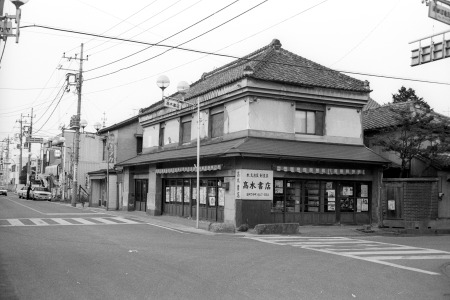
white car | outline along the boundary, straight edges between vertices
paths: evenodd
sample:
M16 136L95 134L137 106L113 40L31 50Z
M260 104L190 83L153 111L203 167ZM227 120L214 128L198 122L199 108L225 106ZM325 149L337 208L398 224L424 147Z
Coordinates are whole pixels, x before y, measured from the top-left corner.
M3 186L0 186L0 195L4 195L7 196L7 188Z
M42 187L33 187L30 192L30 198L34 200L46 200L51 201L52 195L46 188Z
M27 197L27 191L28 187L27 186L23 186L21 189L17 190L17 194L19 198L21 198L26 199Z

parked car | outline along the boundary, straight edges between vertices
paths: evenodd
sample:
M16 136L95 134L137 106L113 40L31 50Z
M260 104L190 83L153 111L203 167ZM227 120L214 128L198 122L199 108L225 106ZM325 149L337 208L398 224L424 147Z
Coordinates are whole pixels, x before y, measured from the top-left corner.
M21 198L26 199L27 197L27 188L28 188L27 186L23 186L21 189L17 190L17 194L19 198Z
M3 186L0 186L0 195L4 195L7 196L7 188Z
M33 187L30 192L30 198L34 200L46 200L51 201L52 195L46 188L42 187Z

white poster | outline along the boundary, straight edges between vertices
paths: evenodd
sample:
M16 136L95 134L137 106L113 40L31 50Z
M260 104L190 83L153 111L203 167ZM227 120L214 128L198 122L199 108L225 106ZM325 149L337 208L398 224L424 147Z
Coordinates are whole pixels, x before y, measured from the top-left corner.
M368 197L368 185L361 185L361 197Z
M361 211L369 211L368 199L367 198L365 199L360 199L362 200Z
M273 170L260 170L238 169L236 172L236 184L235 193L236 199L266 200L273 200Z
M390 210L394 211L395 209L395 200L388 200L388 210Z

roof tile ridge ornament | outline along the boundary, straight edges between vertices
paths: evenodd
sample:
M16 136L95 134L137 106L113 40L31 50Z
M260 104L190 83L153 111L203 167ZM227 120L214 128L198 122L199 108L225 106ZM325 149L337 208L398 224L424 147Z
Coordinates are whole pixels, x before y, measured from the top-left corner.
M275 62L270 60L271 56L272 58L275 53L281 53L282 48L281 47L282 45L279 39L273 39L269 45L265 47L264 51L261 51L261 58L256 61L253 68L253 73L255 73L265 65L268 63Z

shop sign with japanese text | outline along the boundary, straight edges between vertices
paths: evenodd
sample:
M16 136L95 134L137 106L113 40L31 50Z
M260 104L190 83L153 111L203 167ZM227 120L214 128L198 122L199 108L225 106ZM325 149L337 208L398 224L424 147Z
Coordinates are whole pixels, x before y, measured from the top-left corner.
M257 170L241 169L237 169L236 172L235 195L237 199L268 200L273 200L273 170Z

